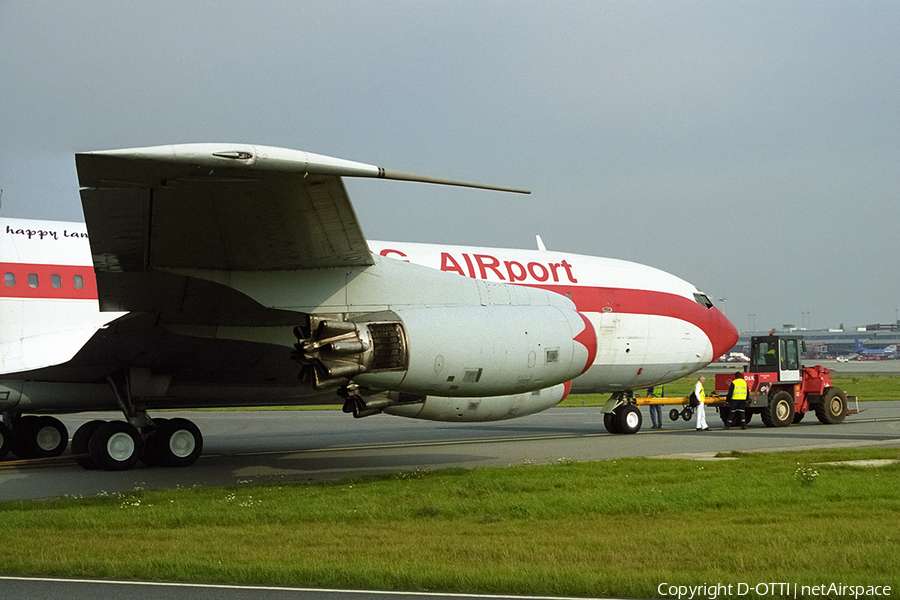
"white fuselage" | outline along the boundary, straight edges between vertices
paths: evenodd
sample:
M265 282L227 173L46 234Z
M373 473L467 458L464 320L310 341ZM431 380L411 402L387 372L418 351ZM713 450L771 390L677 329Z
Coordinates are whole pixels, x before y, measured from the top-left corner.
M597 353L592 366L572 383L572 392L585 393L638 389L677 379L708 364L732 346L738 334L718 310L700 302L706 298L691 284L657 269L625 261L556 252L369 241L373 254L477 279L514 285L486 288L498 293L515 295L519 286L536 287L565 296L590 320L597 335ZM90 249L84 224L77 223L0 218L0 271L5 277L0 289L0 374L8 375L60 365L71 359L99 330L125 313L100 312Z

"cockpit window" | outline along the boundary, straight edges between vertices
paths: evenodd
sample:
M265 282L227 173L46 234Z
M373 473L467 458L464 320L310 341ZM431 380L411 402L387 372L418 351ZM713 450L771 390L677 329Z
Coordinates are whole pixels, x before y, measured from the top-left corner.
M707 296L701 293L694 293L693 295L696 302L702 306L708 309L714 308L712 303Z

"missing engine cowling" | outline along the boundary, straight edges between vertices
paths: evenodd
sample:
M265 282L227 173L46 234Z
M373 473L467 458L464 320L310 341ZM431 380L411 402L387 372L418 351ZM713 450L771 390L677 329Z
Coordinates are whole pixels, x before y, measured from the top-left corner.
M354 376L363 373L406 370L409 364L408 341L403 323L394 313L386 312L352 316L342 315L309 315L305 324L293 330L298 340L291 357L300 363L299 380L318 389L347 385Z

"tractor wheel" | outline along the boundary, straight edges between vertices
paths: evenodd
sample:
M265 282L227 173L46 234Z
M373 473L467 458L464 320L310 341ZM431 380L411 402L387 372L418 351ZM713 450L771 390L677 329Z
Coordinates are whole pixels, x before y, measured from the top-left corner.
M792 393L782 390L773 394L769 400L768 406L762 410L761 415L764 424L769 427L783 427L792 424L795 412Z
M838 424L844 421L847 410L847 402L845 393L840 388L834 387L828 387L822 397L822 402L815 405L815 412L819 421L824 424Z

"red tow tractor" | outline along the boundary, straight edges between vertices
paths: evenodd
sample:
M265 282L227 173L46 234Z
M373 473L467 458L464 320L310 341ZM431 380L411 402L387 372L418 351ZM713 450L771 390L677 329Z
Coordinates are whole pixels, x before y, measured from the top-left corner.
M849 411L847 395L833 384L829 369L822 366L802 367L800 359L803 347L802 336L752 336L751 341L749 367L744 377L748 387L748 401L744 418L749 422L752 414L759 414L764 424L770 427L781 427L800 422L809 411L813 411L822 424L839 424L849 415L858 411ZM733 373L716 374L715 383L716 396L725 395L734 377ZM718 408L724 422L728 422L728 407L724 404Z

